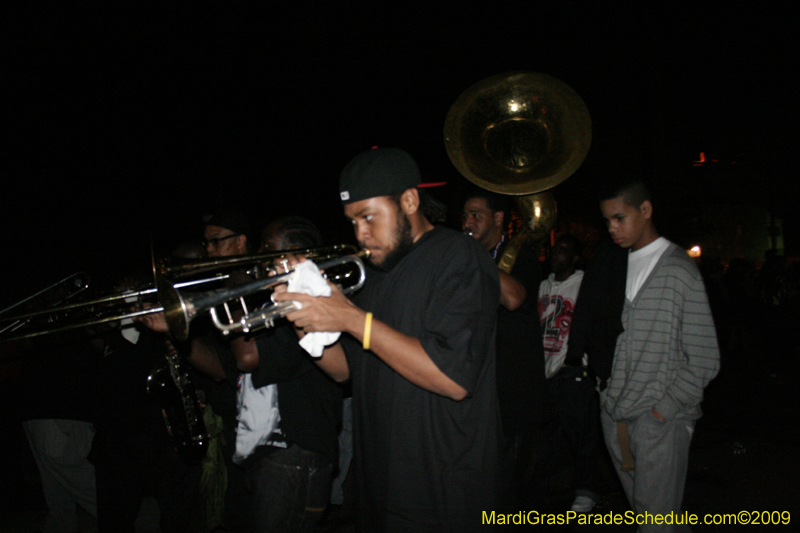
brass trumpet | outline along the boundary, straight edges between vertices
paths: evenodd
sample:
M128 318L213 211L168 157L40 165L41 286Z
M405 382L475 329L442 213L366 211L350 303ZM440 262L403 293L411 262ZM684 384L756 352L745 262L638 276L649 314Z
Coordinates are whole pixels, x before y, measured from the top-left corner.
M184 295L173 286L162 280L158 288L169 330L174 337L182 341L188 338L190 322L201 313L210 311L213 323L225 335L235 332L247 333L260 328L271 327L276 319L282 317L296 309L292 302L284 302L250 312L243 297L269 289L279 284L287 282L296 274L293 270L285 273L272 276L233 287ZM316 264L325 273L325 277L339 286L345 294L349 294L361 288L365 280L365 270L361 257L368 257L369 251L361 250L357 254L331 258ZM237 300L242 310L242 317L237 319L228 302ZM224 308L224 321L216 310L217 306ZM336 268L346 266L343 270Z

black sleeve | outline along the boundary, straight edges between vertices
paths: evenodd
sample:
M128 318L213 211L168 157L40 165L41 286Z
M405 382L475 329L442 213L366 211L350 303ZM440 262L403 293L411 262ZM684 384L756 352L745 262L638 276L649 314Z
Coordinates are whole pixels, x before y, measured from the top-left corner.
M519 252L510 275L522 284L526 290L527 296L525 301L519 309L520 312L527 314L534 313L538 314L537 302L539 285L542 277L540 263L534 249L530 246L523 246Z
M589 364L603 381L609 376L617 338L623 330L621 316L625 298L625 288L627 273L627 252L612 242L607 242L596 250L585 272L577 300L570 331L567 361L579 361L585 352L589 357Z
M427 266L419 265L420 271L432 274L434 291L423 294L430 287L426 284L418 286L416 294L414 288L407 288L406 298L422 298L425 302L417 337L424 350L437 367L446 375L471 394L480 380L486 359L492 351L489 346L494 344L494 336L500 293L500 285L498 271L489 254L473 239L451 239L441 255L449 260L444 262L423 260Z
M205 338L201 341L208 344L216 353L221 367L225 375L225 383L232 387L236 390L238 383L239 371L236 365L236 362L230 347L230 342L214 331L210 331L205 334Z
M252 374L253 386L257 388L270 384L293 380L314 369L314 365L306 351L299 345L297 337L290 324L268 330L256 338L259 357L259 366Z

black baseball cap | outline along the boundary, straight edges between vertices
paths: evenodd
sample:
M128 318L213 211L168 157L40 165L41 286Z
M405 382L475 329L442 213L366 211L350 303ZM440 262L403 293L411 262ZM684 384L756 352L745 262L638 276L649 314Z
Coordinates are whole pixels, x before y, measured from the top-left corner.
M397 148L374 148L360 154L350 161L342 172L339 185L340 199L344 205L366 199L381 196L385 196L404 191L410 188L440 186L446 182L423 183L419 169L413 158L404 150Z

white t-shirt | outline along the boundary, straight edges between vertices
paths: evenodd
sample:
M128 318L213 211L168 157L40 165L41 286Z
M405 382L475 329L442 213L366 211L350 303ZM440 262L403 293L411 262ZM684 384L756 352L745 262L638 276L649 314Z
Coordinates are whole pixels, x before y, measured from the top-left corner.
M651 243L638 250L629 252L628 259L628 265L626 287L626 296L629 301L633 301L636 295L650 274L663 253L671 242L663 237L660 237Z
M538 305L540 322L542 330L545 358L545 367L546 377L550 378L560 370L565 360L568 346L568 336L579 290L583 277L583 271L578 270L563 282L556 282L553 273L540 283Z

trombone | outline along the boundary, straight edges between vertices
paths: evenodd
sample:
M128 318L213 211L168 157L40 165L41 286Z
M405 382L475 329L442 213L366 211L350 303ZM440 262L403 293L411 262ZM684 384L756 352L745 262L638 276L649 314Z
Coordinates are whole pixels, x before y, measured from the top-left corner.
M256 278L263 277L264 265L279 263L290 255L300 255L315 261L324 261L331 258L358 254L359 250L355 245L338 244L328 246L260 253L256 254L232 256L212 259L186 259L164 258L157 262L153 260L154 277L160 276L175 280L197 275L203 273L228 269L236 269L249 265L247 273Z
M348 264L351 268L333 282L351 283L356 278L352 288L344 287L349 293L360 288L364 280L364 268L359 256L366 257L369 253L349 244L281 251L250 255L234 256L215 259L187 260L164 259L152 261L155 285L137 290L125 291L89 301L49 308L12 317L0 319L0 343L30 338L164 312L171 332L180 340L188 337L189 322L203 311L222 305L228 318L228 325L224 324L214 309L212 316L216 326L226 334L236 330L247 332L258 327L255 323L239 326L234 324L228 300L239 300L244 312L244 318L248 318L249 311L244 302L245 296L270 288L289 279L291 273L263 278L264 273L270 266L283 261L291 254L304 256L316 262L322 270ZM243 269L257 280L235 287L202 292L185 291L186 288L228 279L230 270ZM156 296L159 304L151 308L131 310L133 300L141 303L146 296ZM43 320L46 326L33 330L23 327L36 320ZM209 278L187 279L213 272ZM271 327L271 323L265 318L263 327ZM17 333L7 336L1 335L9 330ZM283 315L274 310L273 319ZM58 286L71 278L67 279L53 286Z
M87 289L90 283L90 279L88 275L82 272L77 272L2 310L0 315L29 302L30 304L47 300L47 308L53 308L68 300ZM2 319L3 326L0 330L0 341L6 332L13 332L27 325L34 315L49 312L44 310L42 312Z

